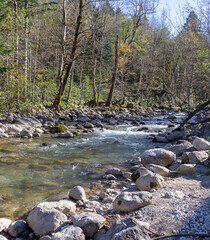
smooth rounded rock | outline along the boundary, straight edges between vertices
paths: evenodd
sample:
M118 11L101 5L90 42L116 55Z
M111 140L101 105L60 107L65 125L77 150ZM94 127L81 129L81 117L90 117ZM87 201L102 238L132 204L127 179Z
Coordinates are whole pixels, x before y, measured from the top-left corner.
M192 164L198 164L203 162L209 158L209 156L207 152L205 151L192 151L194 152L190 152L188 155L189 163Z
M87 238L88 237L92 237L98 230L102 228L106 221L105 218L98 214L94 213L89 213L90 212L86 213L82 213L77 215L72 216L72 220L73 224L74 224L82 228Z
M208 172L208 171L207 167L202 165L196 164L182 164L177 168L176 172L180 174L186 175L201 174L207 174Z
M74 137L73 133L72 133L68 131L65 131L58 134L59 139L60 138L73 138Z
M194 147L198 150L210 150L210 141L209 143L206 139L202 138L196 137L193 141L192 143Z
M169 172L170 172L169 169L168 169L165 167L158 165L154 164L150 164L148 165L147 166L147 167L149 170L162 176L168 176Z
M141 156L142 162L145 166L151 163L158 165L165 166L167 166L174 162L176 160L176 156L173 152L160 148L158 149L154 149L146 150Z
M124 191L118 196L116 198L113 203L113 208L115 211L126 212L130 212L140 208L148 205L151 204L152 200L152 196L151 193L144 191Z
M69 193L69 197L74 199L76 200L80 200L84 201L86 200L86 196L84 188L80 186L76 186L72 188Z
M164 184L164 180L162 176L158 174L154 173L156 174L148 174L141 177L137 179L136 183L136 187L137 186L139 190L144 191L150 191L152 189L156 189L162 187Z

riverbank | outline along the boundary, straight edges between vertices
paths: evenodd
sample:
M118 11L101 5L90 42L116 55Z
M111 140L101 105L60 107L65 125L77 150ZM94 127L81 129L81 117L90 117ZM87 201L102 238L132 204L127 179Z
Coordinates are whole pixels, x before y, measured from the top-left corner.
M117 220L121 221L118 227L122 230L123 220L127 225L131 224L132 231L137 232L134 239L139 239L139 233L146 231L141 229L142 224L154 232L162 234L168 234L180 232L188 232L208 234L208 227L203 226L209 222L207 217L208 207L206 201L208 195L209 181L208 170L206 166L208 163L208 148L203 150L197 142L200 140L194 136L188 134L180 137L178 146L176 140L170 141L170 145L166 145L167 153L164 149L161 154L156 153L159 157L154 166L145 161L145 153L141 154L141 158L132 159L132 161L127 162L127 169L111 169L105 172L101 180L92 182L88 187L76 189L76 196L71 194L67 201L42 204L37 206L34 211L26 218L26 222L20 222L10 225L9 220L7 226L3 229L3 233L8 239L19 237L11 235L14 229L21 229L19 235L22 239L37 239L36 236L40 236L42 240L47 239L62 239L69 238L75 231L82 237L77 239L91 238L98 239L110 239L111 234L118 228L114 222ZM55 215L60 219L56 224L56 228L48 230L50 226L42 226L42 217L47 214L49 220L55 228L54 219ZM145 125L139 122L143 119L137 115L135 119L124 119L123 121L128 123L135 121L140 125ZM129 229L124 229L124 231L119 231L118 235L122 237L126 234L131 234ZM190 219L190 217L197 214L199 212L198 217L186 224L186 228L184 222ZM147 230L143 239L156 236ZM163 152L166 154L166 163L163 164L162 159ZM87 226L80 222L80 217L86 219ZM153 180L145 183L144 175ZM42 237L46 233L58 232L51 235ZM193 144L183 139L187 138L189 141L189 136ZM67 225L65 229L58 228L63 225ZM170 227L167 224L168 220L172 223ZM6 233L8 226L10 236ZM134 176L138 177L136 183L135 182ZM147 223L140 223L138 220L143 221ZM123 122L119 117L119 123ZM91 226L91 230L85 231ZM128 209L125 214L124 209ZM38 221L35 219L38 215ZM110 227L110 231L106 232ZM142 163L146 169L141 165Z

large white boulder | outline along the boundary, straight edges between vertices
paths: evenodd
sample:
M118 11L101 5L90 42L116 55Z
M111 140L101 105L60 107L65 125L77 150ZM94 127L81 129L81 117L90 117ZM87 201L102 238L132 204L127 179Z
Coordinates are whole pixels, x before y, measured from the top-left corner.
M102 216L98 214L94 213L92 213L86 212L88 213L83 213L76 215L72 216L72 220L73 224L74 224L82 228L87 238L88 237L92 237L98 230L102 228L106 221L106 219Z
M30 227L38 237L40 237L50 233L52 233L59 229L59 227L67 221L67 219L66 215L55 209L44 205L45 206L35 207L35 209L30 212L27 218L27 222Z
M207 160L209 156L207 152L205 151L192 151L194 152L190 152L188 156L189 160L189 163L192 164L197 164L201 163L206 160Z
M12 221L10 219L6 218L0 218L0 232L6 230L8 228Z
M53 208L67 215L68 214L72 213L70 212L74 212L76 211L76 207L75 203L69 200L59 200L61 201L47 202L43 202L38 204L37 207L46 207Z
M159 149L154 149L146 150L141 156L142 163L146 166L148 164L152 163L157 165L166 166L170 165L172 163L176 160L176 156L173 152L166 150L162 148L157 148Z
M113 208L115 211L126 212L130 212L145 206L151 204L152 200L152 196L149 192L143 191L124 191L118 196L116 198L113 203Z
M164 184L164 180L162 176L158 174L154 173L155 174L148 174L141 177L137 179L136 183L136 187L137 186L139 190L144 191L150 191L152 189L156 189L162 187Z
M198 150L210 150L210 141L209 143L206 139L202 138L196 137L192 143L194 147Z

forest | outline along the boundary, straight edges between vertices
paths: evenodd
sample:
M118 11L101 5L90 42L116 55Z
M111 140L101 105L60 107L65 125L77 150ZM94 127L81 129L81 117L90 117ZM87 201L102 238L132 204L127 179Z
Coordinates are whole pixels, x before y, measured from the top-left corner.
M158 4L158 0L134 0L130 1L104 0L59 0L55 1L41 0L0 0L0 112L27 112L33 109L41 109L46 107L64 110L73 107L84 104L88 104L92 106L117 104L121 106L132 104L142 107L152 106L169 108L176 107L189 110L199 103L207 101L209 89L208 81L209 71L209 1L205 0L198 1L198 10L189 7L184 24L174 33L167 22L167 12L163 11L160 17L155 14Z

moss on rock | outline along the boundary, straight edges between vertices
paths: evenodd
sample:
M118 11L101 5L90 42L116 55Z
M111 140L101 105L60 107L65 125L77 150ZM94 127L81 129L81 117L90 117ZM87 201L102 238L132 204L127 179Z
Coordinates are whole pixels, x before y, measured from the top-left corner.
M50 132L53 133L60 133L66 131L68 131L68 128L64 125L60 124L58 125L50 126Z

